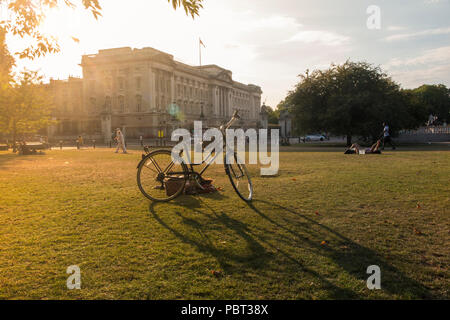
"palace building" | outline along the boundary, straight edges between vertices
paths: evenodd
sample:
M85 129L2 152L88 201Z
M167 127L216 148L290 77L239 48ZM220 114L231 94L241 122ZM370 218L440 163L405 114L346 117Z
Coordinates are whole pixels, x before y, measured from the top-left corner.
M193 129L193 121L203 121L203 127L216 127L229 120L235 109L240 111L241 119L235 125L244 129L260 127L261 99L262 90L259 86L240 83L232 79L232 72L216 65L192 66L174 60L173 56L152 48L134 49L127 47L114 49L100 50L97 54L81 56L82 78L70 78L66 80L50 80L49 87L53 93L55 100L54 120L58 123L49 129L49 138L54 140L72 136L83 135L109 142L114 128L121 128L127 138L158 138L158 131L163 131L165 137L170 138L171 132L177 128Z

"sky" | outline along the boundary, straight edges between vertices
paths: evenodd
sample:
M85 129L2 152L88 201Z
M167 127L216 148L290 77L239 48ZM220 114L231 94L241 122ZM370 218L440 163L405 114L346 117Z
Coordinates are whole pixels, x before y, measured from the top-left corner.
M365 61L379 66L404 88L413 88L425 83L450 85L450 0L232 0L205 0L200 16L194 19L186 16L183 10L174 11L167 0L100 0L103 16L97 21L87 12L81 9L52 9L47 14L47 18L40 28L44 33L57 37L62 52L31 61L19 61L17 70L24 68L41 71L46 78L64 79L70 76L81 76L80 62L82 54L96 54L100 49L123 47L141 48L150 47L172 54L176 60L193 65L199 65L199 36L207 47L202 49L202 64L215 64L233 71L233 80L260 85L263 91L262 100L274 108L299 81L298 76L307 70L324 69L332 63L341 63L349 59L353 61ZM367 20L373 21L372 5L379 7L379 28L368 28ZM26 43L15 38L8 38L9 51L18 51ZM79 43L73 41L72 36L81 39Z

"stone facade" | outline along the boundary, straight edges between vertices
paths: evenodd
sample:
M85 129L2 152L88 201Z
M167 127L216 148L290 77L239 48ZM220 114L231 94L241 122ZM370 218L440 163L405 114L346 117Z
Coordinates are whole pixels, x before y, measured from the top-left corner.
M268 129L269 125L268 124L268 107L263 103L262 107L261 105L260 118L259 122L260 124L260 128L264 129Z
M246 85L232 80L232 72L215 65L191 66L174 60L173 56L152 48L135 49L127 48L100 50L97 55L83 55L81 64L83 75L82 79L73 78L63 81L51 81L50 86L55 95L55 118L60 123L49 131L49 135L56 138L65 135L83 134L101 137L106 142L110 141L113 129L120 127L128 138L157 138L159 130L163 130L165 137L169 138L172 131L180 127L192 129L194 120L202 120L205 127L215 127L229 120L234 110L239 110L242 119L236 123L236 127L249 128L258 128L261 108L261 88L253 84Z
M280 133L280 137L284 138L288 138L292 136L294 132L292 124L292 116L287 109L283 109L280 113L279 119Z

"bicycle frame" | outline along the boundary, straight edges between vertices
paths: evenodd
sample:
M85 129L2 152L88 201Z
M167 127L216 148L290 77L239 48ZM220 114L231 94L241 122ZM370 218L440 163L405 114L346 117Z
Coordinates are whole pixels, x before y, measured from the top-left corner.
M165 201L172 200L182 193L187 182L196 183L200 189L205 189L205 183L209 183L202 176L210 166L216 161L218 156L223 156L225 161L224 165L226 174L229 178L232 186L241 199L245 201L251 201L253 190L252 183L247 171L245 165L239 165L238 156L235 150L231 150L230 146L225 142L221 148L215 148L205 157L198 163L192 163L192 146L184 146L179 152L177 159L174 158L174 154L168 150L154 150L151 153L148 146L143 147L146 154L142 154L142 159L138 165L138 174L137 172L138 185L142 193L151 200L156 201ZM167 196L159 197L156 198L148 193L141 184L141 173L144 166L156 173L156 175L153 179L153 186L150 190L166 190ZM235 111L230 121L225 125L219 127L220 132L226 137L226 130L230 128L234 121L239 118L237 111ZM169 157L168 161L159 162L156 157L161 154ZM175 165L181 165L181 171L176 172L172 171ZM205 165L198 173L195 169L195 165ZM178 184L168 184L168 181L174 181L179 180ZM248 178L240 184L240 178L245 176ZM235 168L231 165L235 160L238 164ZM193 152L202 151L197 149L195 144ZM231 154L234 158L228 161ZM162 184L155 186L154 182ZM167 190L167 186L173 186ZM160 166L163 162L165 167ZM174 186L179 189L174 190ZM244 187L243 191L240 186ZM245 190L246 185L248 190Z
M209 167L217 158L217 157L225 152L226 154L226 144L221 152L217 153L213 157L211 152L206 159L202 160L201 164L195 164L189 163L189 170L188 175L186 179L190 178L191 175L198 176L201 178L203 174ZM239 117L236 111L233 115L230 121L224 126L219 127L219 131L220 130L224 136L227 128L228 130L231 126ZM175 163L172 160L164 171L158 165L158 164L153 163L159 172L166 172L172 168ZM194 168L195 165L201 165L207 163L200 172L196 172ZM177 175L185 175L185 172L172 172L172 174ZM147 146L143 149L147 152L149 152ZM143 159L140 161L144 161L145 157L143 155Z

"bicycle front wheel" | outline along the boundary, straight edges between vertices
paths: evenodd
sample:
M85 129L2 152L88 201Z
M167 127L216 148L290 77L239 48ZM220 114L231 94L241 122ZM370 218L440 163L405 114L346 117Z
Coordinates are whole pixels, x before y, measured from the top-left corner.
M227 164L224 160L225 171L229 178L232 185L234 189L241 199L247 202L251 201L253 196L253 187L251 179L245 164L239 164L238 159L236 152L234 154L234 163Z
M188 171L187 167L184 163L178 164L173 162L170 150L155 150L144 157L139 164L137 174L137 183L140 190L144 196L153 201L169 201L180 195L184 189L188 175Z

